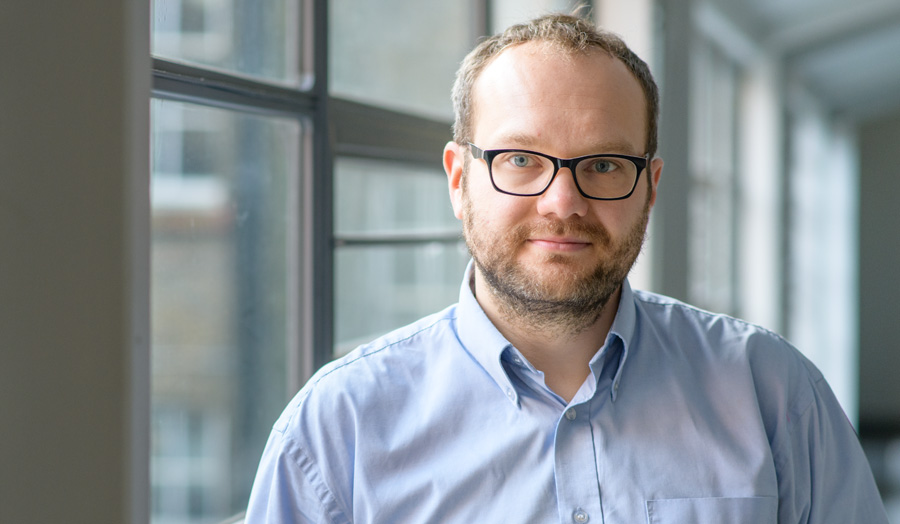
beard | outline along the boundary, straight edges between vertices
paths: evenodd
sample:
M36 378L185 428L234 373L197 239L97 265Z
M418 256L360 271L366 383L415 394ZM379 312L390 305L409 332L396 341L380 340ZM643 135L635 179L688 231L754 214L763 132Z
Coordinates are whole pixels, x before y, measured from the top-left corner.
M649 217L650 201L648 197L640 218L620 241L615 241L602 225L584 222L581 218L563 221L545 218L533 223L519 225L507 232L494 232L476 211L464 191L464 237L471 256L493 295L497 298L501 314L506 320L535 331L541 330L556 334L575 335L594 324L613 295L619 290L643 247ZM540 262L543 267L527 266L517 261L517 255L529 239L547 234L557 236L573 236L589 240L597 252L592 265L584 265L563 254L545 254Z

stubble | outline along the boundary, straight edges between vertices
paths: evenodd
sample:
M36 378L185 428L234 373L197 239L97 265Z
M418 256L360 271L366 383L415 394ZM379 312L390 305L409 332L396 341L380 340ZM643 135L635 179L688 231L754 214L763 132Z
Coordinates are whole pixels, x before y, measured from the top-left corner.
M621 240L615 241L602 225L586 222L580 218L563 221L543 218L538 222L518 225L507 233L492 231L487 222L477 213L464 190L464 238L476 265L498 303L503 319L529 331L560 335L575 335L593 325L624 281L641 251L649 218L650 202L648 197L640 218ZM595 254L595 265L581 269L568 255L546 255L540 262L542 268L524 267L518 260L518 256L528 240L545 234L589 239Z

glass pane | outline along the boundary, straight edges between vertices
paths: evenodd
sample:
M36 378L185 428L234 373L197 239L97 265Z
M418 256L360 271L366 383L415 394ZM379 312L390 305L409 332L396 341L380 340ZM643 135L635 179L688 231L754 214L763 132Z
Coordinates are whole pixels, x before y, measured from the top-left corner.
M464 269L469 257L464 242L454 243L428 243L409 245L359 246L338 248L335 255L336 275L336 356L344 354L358 345L369 341L393 329L412 322L425 315L436 312L457 301Z
M578 2L571 0L495 0L490 3L491 7L492 33L497 33L501 32L511 25L524 22L541 15L552 12L561 12L570 13L576 5L588 4L591 2ZM582 14L587 17L588 11L584 10Z
M360 239L376 242L392 235L413 235L424 237L426 241L409 244L392 243L347 245L338 248L335 255L336 275L336 354L341 355L358 345L455 302L468 255L461 237L461 226L450 207L446 177L440 169L425 169L398 163L354 158L339 158L335 164L335 230L338 239Z
M735 249L736 205L734 136L737 101L737 70L731 60L717 50L710 43L698 39L694 45L691 73L691 102L692 117L690 157L691 183L689 214L690 241L689 250L689 295L693 304L715 311L736 314L735 271Z
M450 90L458 64L469 50L478 35L474 35L472 2L449 2L394 0L336 0L329 3L329 61L330 87L332 94L423 115L445 119L452 118Z
M181 61L297 86L308 69L302 62L300 30L302 26L300 0L152 0L152 53L158 57L176 61Z
M453 214L449 199L446 174L438 167L433 170L412 167L397 163L365 159L339 158L335 163L335 229L338 234L425 232L448 232L461 231L460 223ZM436 166L440 160L436 153Z
M297 120L268 118L168 101L152 101L152 264L151 285L152 307L152 520L155 524L216 522L245 509L253 476L271 425L287 401L287 354L296 350L297 310L297 230L301 127Z

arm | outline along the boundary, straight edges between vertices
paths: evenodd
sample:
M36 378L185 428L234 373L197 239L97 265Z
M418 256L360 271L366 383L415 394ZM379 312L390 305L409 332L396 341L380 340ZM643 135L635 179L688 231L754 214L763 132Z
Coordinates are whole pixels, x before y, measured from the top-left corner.
M271 434L262 457L252 489L245 519L246 524L276 523L283 524L330 524L334 522L345 522L342 519L334 521L329 514L328 505L323 503L322 495L331 499L326 487L315 472L311 461L297 460L297 451L287 435L275 429Z
M816 370L811 373L812 401L790 424L790 450L777 461L781 498L779 510L779 521L803 524L842 524L849 523L888 524L885 510L868 463L854 430L843 412L826 381Z

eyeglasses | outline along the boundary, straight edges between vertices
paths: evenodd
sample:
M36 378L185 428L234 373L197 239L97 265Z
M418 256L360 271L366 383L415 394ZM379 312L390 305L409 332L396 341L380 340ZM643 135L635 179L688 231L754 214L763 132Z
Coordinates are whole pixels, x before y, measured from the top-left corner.
M563 159L533 151L514 149L504 149L484 150L470 143L469 148L474 158L485 160L493 186L498 192L518 196L536 196L545 192L553 181L560 168L567 168L571 171L580 194L586 198L598 200L618 200L627 199L634 192L641 172L647 167L648 158L616 154L591 155L568 159Z

